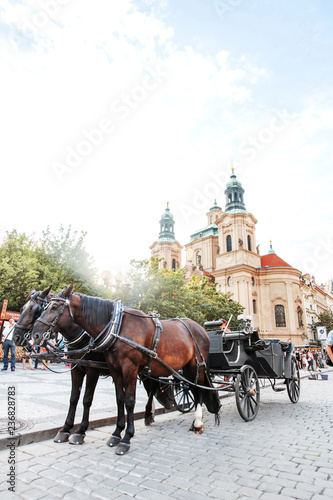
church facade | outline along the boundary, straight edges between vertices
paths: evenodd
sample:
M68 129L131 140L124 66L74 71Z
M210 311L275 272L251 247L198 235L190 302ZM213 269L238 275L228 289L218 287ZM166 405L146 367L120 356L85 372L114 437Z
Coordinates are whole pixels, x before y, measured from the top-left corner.
M270 244L269 252L265 255L260 255L256 240L256 218L245 209L244 190L233 170L225 191L226 198L225 211L215 202L207 214L207 226L190 235L190 242L185 245L186 256L185 275L187 280L196 275L205 276L217 284L217 289L244 306L244 313L253 317L252 323L263 338L274 337L283 340L291 339L295 345L302 345L316 341L314 325L320 313L333 308L333 294L319 287L299 270L290 265L277 255ZM178 261L180 266L181 245L174 238L174 221L165 223L162 215L160 237L151 247L152 255L164 258L162 266L176 269ZM171 216L167 210L165 215Z

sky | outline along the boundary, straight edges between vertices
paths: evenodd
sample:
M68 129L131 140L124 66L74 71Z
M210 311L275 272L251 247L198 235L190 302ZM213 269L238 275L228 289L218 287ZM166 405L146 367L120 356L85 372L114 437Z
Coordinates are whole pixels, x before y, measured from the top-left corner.
M190 235L207 224L206 214L216 199L219 206L225 207L225 186L230 177L232 163L238 179L244 187L246 209L258 219L256 238L262 255L268 253L271 241L275 252L293 267L315 276L317 283L324 283L333 276L332 183L333 131L333 2L328 0L78 0L2 0L0 8L0 121L1 203L0 238L13 229L38 236L48 227L56 233L60 225L88 233L84 243L99 270L125 274L131 259L141 260L150 257L149 247L158 237L160 219L168 202L175 221L176 239L183 245L190 241Z

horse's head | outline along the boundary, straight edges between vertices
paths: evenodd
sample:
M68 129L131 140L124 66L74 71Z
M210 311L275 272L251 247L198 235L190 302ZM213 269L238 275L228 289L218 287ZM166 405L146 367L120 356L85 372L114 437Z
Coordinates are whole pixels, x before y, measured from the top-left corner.
M74 318L71 305L72 297L73 283L70 287L66 287L60 292L51 298L47 306L43 311L41 315L35 322L32 332L32 337L35 344L38 345L55 336L59 331L67 340L71 340L83 329L74 323Z
M25 303L21 310L21 313L19 319L15 325L13 336L14 343L18 346L27 346L29 341L31 338L31 331L35 322L42 312L51 298L50 294L51 286L42 291L36 291L34 288L28 295Z

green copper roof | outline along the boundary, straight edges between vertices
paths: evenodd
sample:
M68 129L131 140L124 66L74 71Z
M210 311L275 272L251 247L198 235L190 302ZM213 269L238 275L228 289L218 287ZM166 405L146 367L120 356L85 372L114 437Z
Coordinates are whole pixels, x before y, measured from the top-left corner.
M207 227L203 229L197 231L190 236L191 240L191 242L195 239L199 237L200 238L205 238L209 236L217 236L218 234L218 229L217 225L213 224L212 224Z
M217 205L216 199L215 198L214 206L210 208L209 212L210 211L217 210L222 210L222 209L221 207Z
M231 180L227 183L225 192L226 196L226 204L225 211L231 213L247 213L243 198L244 190L241 183L237 179L233 167L232 169Z
M165 210L164 214L162 214L160 222L160 231L158 240L159 242L164 241L172 242L175 241L174 226L175 222L169 208L169 203L167 203L167 206Z

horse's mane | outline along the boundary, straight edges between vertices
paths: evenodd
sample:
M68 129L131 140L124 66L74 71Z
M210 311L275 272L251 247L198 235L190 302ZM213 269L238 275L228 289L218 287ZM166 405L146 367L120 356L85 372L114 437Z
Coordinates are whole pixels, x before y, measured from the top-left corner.
M92 297L81 294L77 294L81 299L81 315L83 320L93 324L101 325L101 324L109 322L113 313L114 307L114 302L96 297Z

